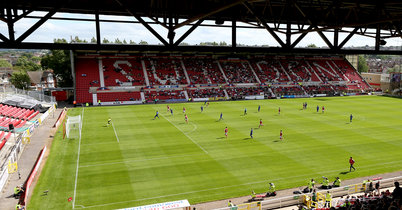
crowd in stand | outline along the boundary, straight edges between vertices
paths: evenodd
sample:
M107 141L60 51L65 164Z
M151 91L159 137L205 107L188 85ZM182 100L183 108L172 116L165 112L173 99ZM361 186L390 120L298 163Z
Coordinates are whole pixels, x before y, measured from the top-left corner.
M277 96L284 95L305 95L305 93L301 87L299 86L279 86L275 87L270 87Z
M348 196L345 198L341 197L336 206L332 207L334 209L341 209L354 210L352 209L361 210L359 209L368 210L397 210L402 209L402 190L399 185L399 182L394 182L395 188L392 193L388 190L384 191L380 193L380 190L369 189L369 192L359 196Z
M216 64L215 65L212 59L184 59L183 61L190 80L191 85L192 84L222 84L226 83L226 82L218 68Z
M312 95L313 94L328 94L334 92L334 89L329 85L306 85L308 86L303 86L307 93Z
M226 90L230 98L235 99L242 99L246 96L252 96L263 95L269 97L271 97L271 94L268 87L236 87L234 88L227 88Z
M230 83L255 83L257 82L255 77L253 73L249 70L248 65L247 63L236 63L226 62L228 63L223 63L222 67L224 71L229 82Z
M160 100L179 99L185 99L184 91L180 90L174 90L164 89L166 90L152 91L144 91L145 98L147 101L154 100Z
M188 89L187 91L190 98L210 98L221 97L225 97L225 94L223 89L221 88L209 88L201 89L197 88L199 89Z

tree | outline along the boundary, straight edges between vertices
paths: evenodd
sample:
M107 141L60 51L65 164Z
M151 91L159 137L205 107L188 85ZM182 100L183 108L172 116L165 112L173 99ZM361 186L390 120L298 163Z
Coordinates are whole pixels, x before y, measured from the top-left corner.
M29 75L23 72L19 72L21 73L13 73L10 79L10 81L16 88L23 89L27 89L30 84L30 80Z
M145 41L142 40L138 43L141 45L147 45L149 44Z
M108 40L108 39L104 38L102 42L102 43L107 44L111 42Z
M27 71L36 71L41 69L40 63L39 65L38 63L39 59L40 58L31 56L27 57L27 55L22 55L22 56L18 58L16 64L14 65L18 68L16 69L22 70L26 72Z
M69 51L67 50L51 50L51 51L48 55L43 56L41 62L43 69L53 69L55 77L57 78L58 84L61 87L72 87L73 83L73 80L71 72L71 68Z
M74 39L71 39L71 43L86 43L88 42L84 39L82 40L77 36L75 36Z
M130 39L129 44L134 45L136 45L136 42L135 42L131 40Z
M117 44L122 44L122 41L118 38L116 38L114 43Z
M358 70L360 73L363 72L368 72L369 68L367 64L366 58L362 55L359 55L358 58Z
M312 44L307 45L307 48L317 48L317 46L316 45L312 43Z
M90 43L96 43L97 41L98 40L94 37L92 37L90 41Z
M12 66L13 65L6 60L0 59L0 68L11 68Z

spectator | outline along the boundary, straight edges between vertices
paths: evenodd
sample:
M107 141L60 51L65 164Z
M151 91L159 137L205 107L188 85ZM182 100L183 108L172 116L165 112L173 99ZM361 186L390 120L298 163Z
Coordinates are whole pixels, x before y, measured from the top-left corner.
M400 188L400 185L398 181L394 182L394 184L395 188L392 193L393 200L398 200L396 199L402 200L402 188Z

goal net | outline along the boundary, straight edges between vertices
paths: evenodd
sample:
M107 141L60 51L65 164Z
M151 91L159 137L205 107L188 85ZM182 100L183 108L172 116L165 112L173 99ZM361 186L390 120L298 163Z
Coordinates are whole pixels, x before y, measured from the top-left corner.
M66 137L69 138L77 138L81 137L81 133L82 125L81 115L77 115L79 116L68 116L66 123Z

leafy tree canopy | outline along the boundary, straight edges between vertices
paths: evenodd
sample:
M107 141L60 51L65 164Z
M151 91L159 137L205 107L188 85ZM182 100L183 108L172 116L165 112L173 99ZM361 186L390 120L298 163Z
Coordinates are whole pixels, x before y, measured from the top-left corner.
M12 66L12 64L7 61L8 60L0 59L0 68L11 68Z
M363 72L368 72L369 68L365 57L363 55L359 55L358 60L358 70L360 73Z
M13 73L10 79L10 81L16 88L23 89L27 89L29 87L30 83L30 79L28 75L24 72L19 72L21 73Z

